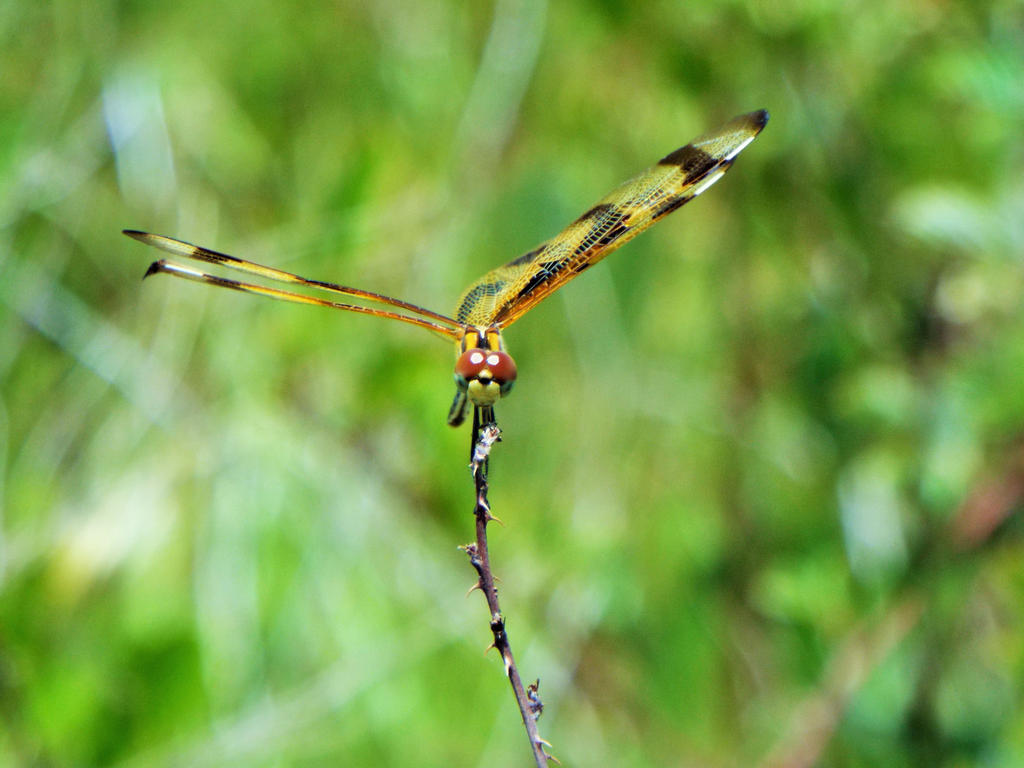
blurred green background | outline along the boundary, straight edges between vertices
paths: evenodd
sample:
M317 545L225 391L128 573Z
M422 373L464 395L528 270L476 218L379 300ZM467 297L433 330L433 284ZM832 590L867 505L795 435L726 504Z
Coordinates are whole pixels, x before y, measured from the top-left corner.
M514 648L525 679L541 678L542 732L566 766L1022 766L1024 753L1024 301L1024 6L1019 2L558 2L95 2L17 0L0 5L0 537L0 766L528 766L523 729L488 633L486 610L460 545L473 537L467 432L444 425L452 392L450 347L415 328L140 275L157 253L119 235L124 226L161 232L306 275L388 293L448 313L465 284L558 231L624 178L737 113L767 107L773 119L719 185L533 311L506 334L521 380L498 414L505 434L492 459L492 551Z

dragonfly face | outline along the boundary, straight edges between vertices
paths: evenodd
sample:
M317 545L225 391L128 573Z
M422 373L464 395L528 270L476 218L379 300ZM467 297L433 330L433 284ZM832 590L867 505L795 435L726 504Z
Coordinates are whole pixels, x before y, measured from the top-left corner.
M512 358L504 349L503 339L498 328L467 328L456 347L457 356L454 373L457 390L448 419L449 425L458 426L464 419L468 402L479 408L490 408L501 398L511 391L517 376L516 366Z
M550 240L484 275L465 290L452 317L395 298L356 288L302 277L168 237L126 229L124 234L180 258L203 262L268 280L313 290L346 300L322 297L221 277L162 259L153 263L145 275L163 273L186 279L289 302L316 305L390 319L414 325L456 342L456 393L447 422L456 427L464 421L469 403L474 404L474 424L493 419L493 403L508 394L516 378L516 365L504 349L501 332L547 296L671 212L698 196L721 178L732 165L737 155L759 134L768 120L768 112L761 110L741 115L669 154L642 173L619 186ZM355 299L382 307L351 303Z

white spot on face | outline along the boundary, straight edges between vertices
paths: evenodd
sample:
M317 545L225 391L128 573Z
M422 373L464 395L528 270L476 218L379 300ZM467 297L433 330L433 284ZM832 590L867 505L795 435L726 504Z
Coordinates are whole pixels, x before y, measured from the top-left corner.
M484 360L484 355L480 352L475 352L470 355L469 361L474 365L480 365Z
M499 364L500 359L497 354L492 354L487 357L487 364L490 366L495 366Z

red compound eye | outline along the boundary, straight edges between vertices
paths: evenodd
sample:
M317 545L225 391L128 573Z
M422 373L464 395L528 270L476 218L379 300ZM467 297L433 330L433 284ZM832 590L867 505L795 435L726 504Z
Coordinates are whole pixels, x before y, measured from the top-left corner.
M503 386L512 382L517 378L517 371L516 366L510 355L502 351L489 351L486 357L486 365L489 369L494 380Z
M455 365L455 373L457 378L466 382L481 379L488 379L493 380L503 387L510 384L516 379L517 371L514 361L508 354L502 351L486 350L477 348L468 350L460 355Z
M465 381L470 381L477 378L486 365L487 351L479 349L470 349L460 355L455 365L455 372L458 377Z

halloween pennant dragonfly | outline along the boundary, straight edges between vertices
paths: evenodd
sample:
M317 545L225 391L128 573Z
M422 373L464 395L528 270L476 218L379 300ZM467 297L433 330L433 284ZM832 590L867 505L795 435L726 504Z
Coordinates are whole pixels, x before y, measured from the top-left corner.
M474 407L474 424L493 422L493 405L510 391L517 377L516 364L505 350L502 331L547 296L669 213L695 198L722 177L737 156L762 130L770 116L761 110L735 117L720 128L700 136L609 193L556 236L523 255L485 274L462 293L452 318L385 295L333 283L308 279L164 236L126 229L124 234L180 258L213 264L269 281L300 286L388 307L368 306L302 294L213 275L161 259L150 265L145 277L159 273L285 301L328 307L396 320L420 327L456 342L455 382L457 390L447 420L452 427L462 424L470 402Z

